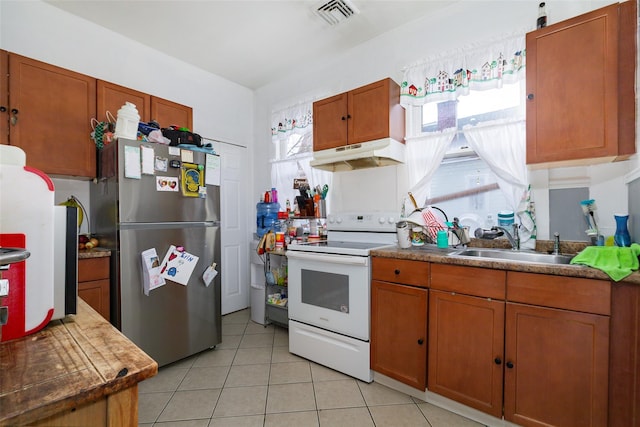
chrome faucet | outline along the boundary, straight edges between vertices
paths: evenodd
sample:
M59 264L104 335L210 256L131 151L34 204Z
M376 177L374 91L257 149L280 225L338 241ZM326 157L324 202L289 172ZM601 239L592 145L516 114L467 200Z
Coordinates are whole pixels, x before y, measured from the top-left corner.
M512 235L506 228L499 226L492 227L494 228L503 231L506 237L512 246L512 250L520 250L520 246L519 225L515 223L512 225L513 228Z
M554 241L553 254L555 255L559 255L560 253L560 239L559 234L560 233L556 232L554 234Z

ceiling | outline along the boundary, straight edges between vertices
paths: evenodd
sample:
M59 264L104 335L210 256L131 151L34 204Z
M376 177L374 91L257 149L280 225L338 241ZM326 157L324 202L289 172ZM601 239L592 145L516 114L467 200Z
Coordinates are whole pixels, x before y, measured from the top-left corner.
M459 0L350 0L360 12L335 25L330 25L313 12L317 7L329 1L307 0L174 0L166 1L144 0L131 1L113 0L44 0L49 4L102 26L164 53L251 89L256 89L283 76L299 65L321 63L343 53L351 48L408 22L422 17Z

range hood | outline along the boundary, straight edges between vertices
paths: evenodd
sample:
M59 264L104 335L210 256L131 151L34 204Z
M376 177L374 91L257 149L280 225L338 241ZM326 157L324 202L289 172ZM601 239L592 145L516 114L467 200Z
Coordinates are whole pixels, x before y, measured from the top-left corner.
M310 165L315 168L330 171L347 171L367 168L402 164L405 160L405 145L391 138L385 138L377 140L343 146L314 152Z

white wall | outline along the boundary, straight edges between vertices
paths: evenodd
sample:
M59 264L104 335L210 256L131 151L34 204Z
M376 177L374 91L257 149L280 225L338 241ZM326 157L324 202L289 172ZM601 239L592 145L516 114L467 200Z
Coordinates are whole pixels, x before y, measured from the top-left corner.
M270 157L270 112L305 99L319 99L349 90L388 76L399 82L402 78L402 68L432 55L473 46L504 35L534 30L539 1L520 0L516 1L461 1L429 17L414 21L359 46L331 62L306 64L294 70L288 75L257 90L255 94L255 109L256 171L254 185L256 197L269 179L269 170L259 165ZM335 173L331 204L335 211L359 208L386 210L399 210L401 200L406 194L407 188L402 167L391 166L372 170ZM626 210L627 194L624 178L637 164L637 160L610 165L582 168L578 173L591 189L591 197L597 199L602 227L614 227L613 213L615 209ZM546 1L550 24L584 13L611 3L611 1L552 1ZM553 184L551 171L537 172L533 178L539 225L539 238L548 239L548 187Z
M38 0L23 1L1 0L0 5L0 48L12 52L187 105L193 107L193 131L205 137L238 144L249 148L248 152L252 156L253 136L253 92L249 89L175 59L92 23ZM56 201L65 200L71 194L77 195L88 208L88 183L71 180L53 180L56 184ZM254 200L248 195L237 195L248 202ZM140 25L152 25L141 21ZM156 31L150 26L149 31Z

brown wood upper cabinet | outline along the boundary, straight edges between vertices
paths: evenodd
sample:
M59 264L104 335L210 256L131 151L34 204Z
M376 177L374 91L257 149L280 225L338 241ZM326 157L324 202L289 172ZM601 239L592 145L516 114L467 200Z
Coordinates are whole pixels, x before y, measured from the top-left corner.
M111 113L114 119L117 119L117 112L126 102L130 102L136 105L141 121L148 122L150 119L150 111L151 95L102 80L97 80L97 119L101 121L108 120L107 116L107 112Z
M526 34L527 63L526 72L527 98L526 104L527 164L533 167L541 167L589 164L626 159L635 152L635 94L636 32L637 4L634 0L608 6Z
M154 120L162 127L168 127L172 125L193 129L192 108L181 104L108 82L99 80L97 85L98 87L98 95L97 99L98 105L97 112L100 120L105 120L107 110L111 112L116 119L117 117L117 112L124 103L128 101L135 104L140 116L140 120L146 122Z
M8 104L6 97L7 89L2 90L2 104L6 105L7 111L0 113L2 118L2 143L14 145L23 149L26 154L27 165L38 169L48 174L91 178L95 176L95 143L90 139L91 127L91 118L95 117L96 109L96 79L88 76L15 54L2 54L3 62L2 68L8 67ZM8 138L5 130L8 125Z
M165 128L174 125L187 128L193 130L192 108L178 103L157 97L153 96L151 98L151 119L159 123L161 127Z
M390 137L404 143L405 129L405 113L404 108L400 106L400 88L393 80L387 78L332 97L317 101L313 103L313 150L317 151Z

